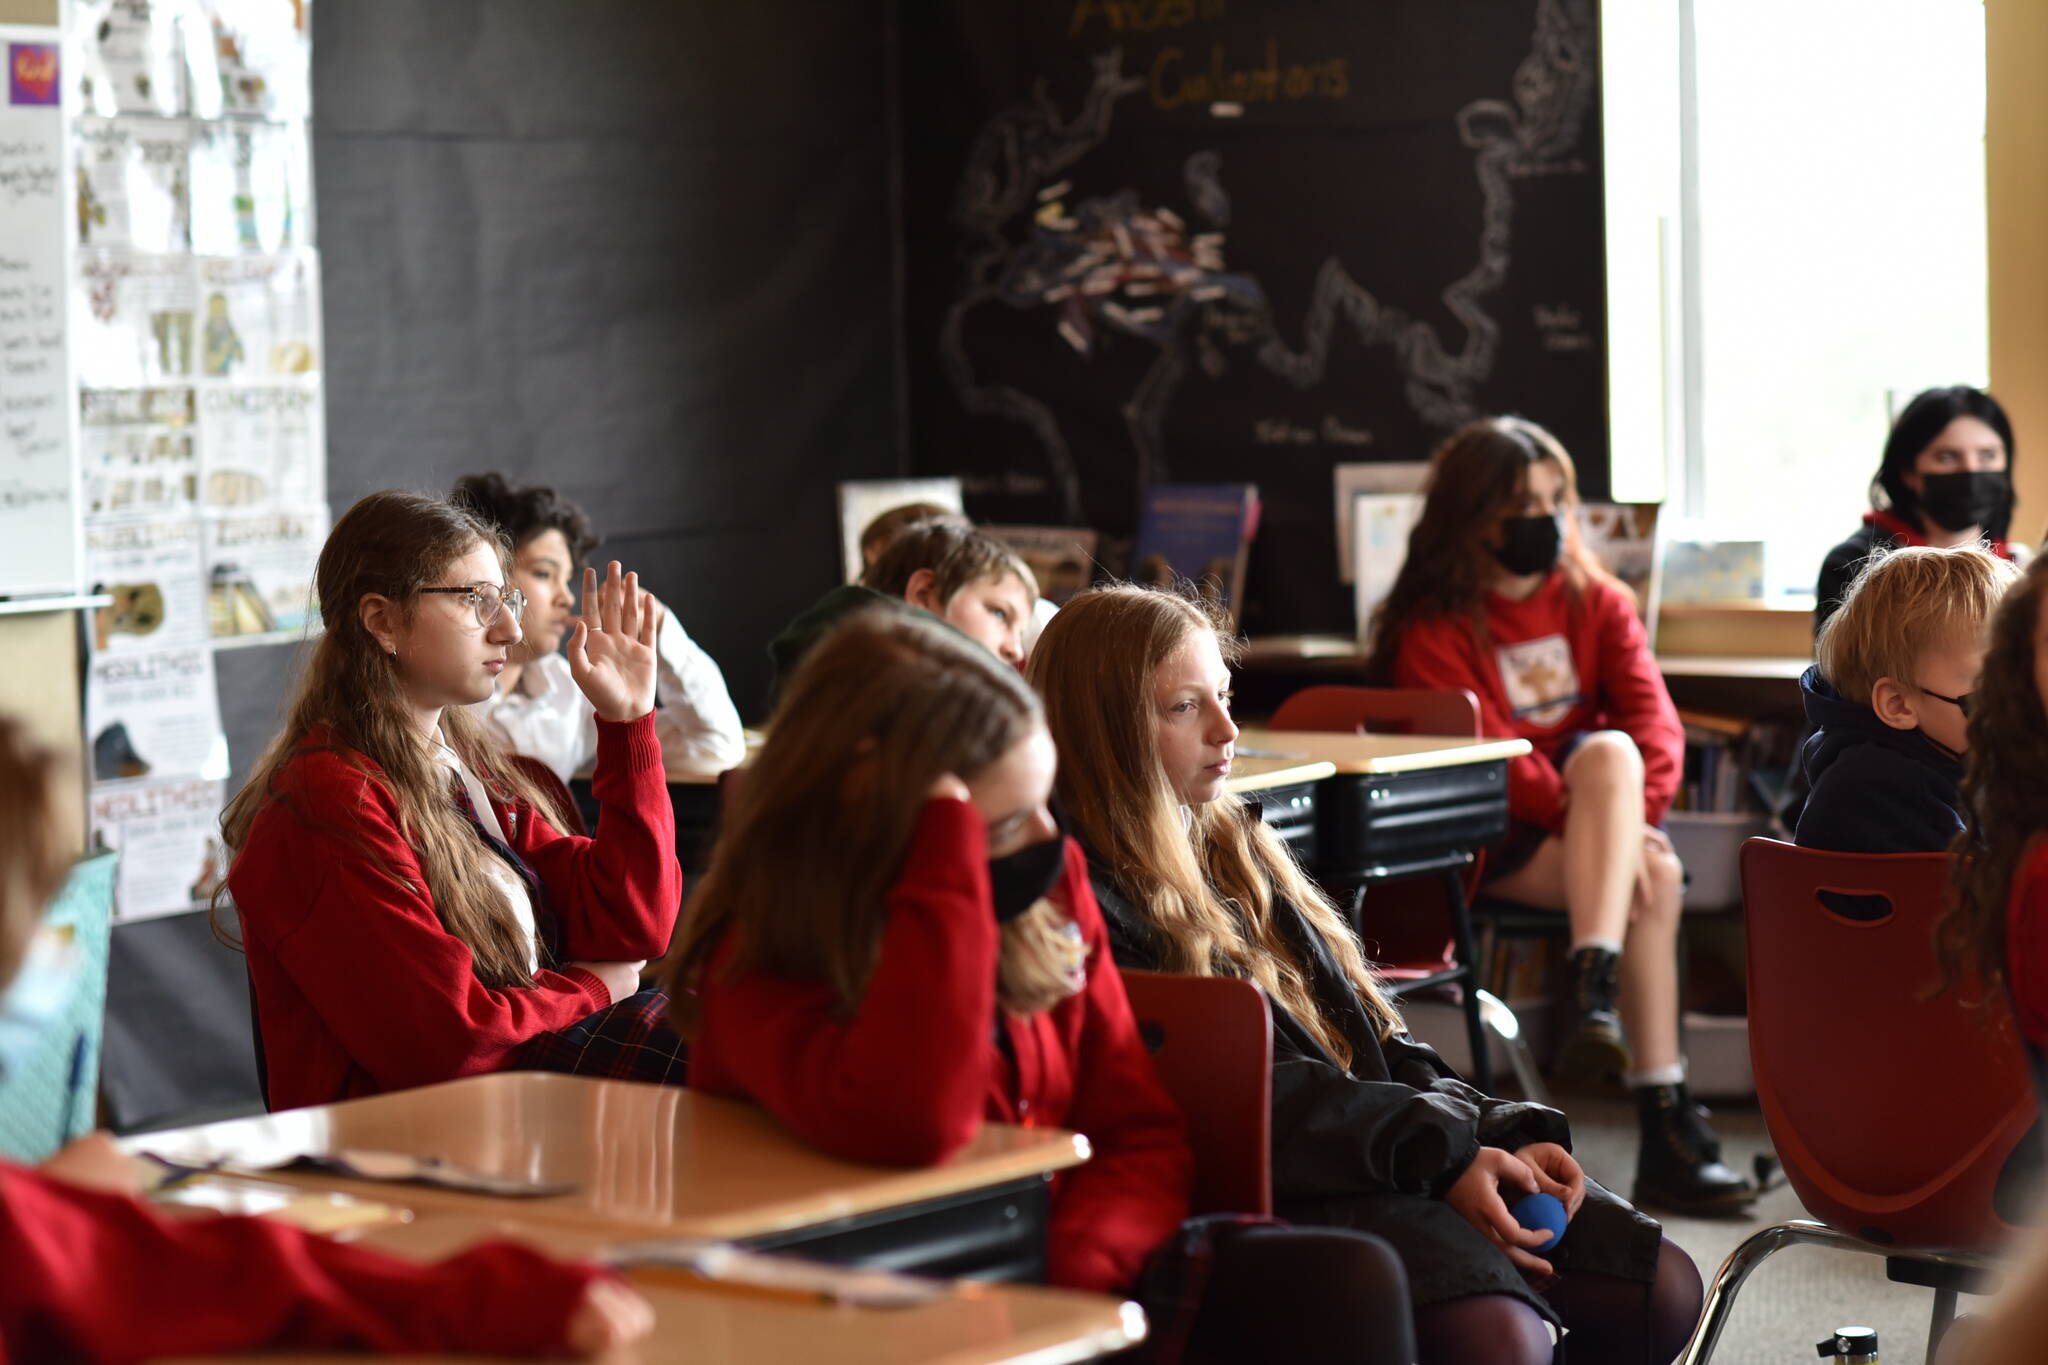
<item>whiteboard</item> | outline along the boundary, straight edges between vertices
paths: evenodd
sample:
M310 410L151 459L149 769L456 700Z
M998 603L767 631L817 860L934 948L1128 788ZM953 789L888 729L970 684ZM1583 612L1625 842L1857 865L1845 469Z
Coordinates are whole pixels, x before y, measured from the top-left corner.
M0 101L0 596L78 591L81 586L81 519L67 327L70 170L61 104L64 82L56 78L60 38L55 28L0 24L0 51L6 57L6 83Z

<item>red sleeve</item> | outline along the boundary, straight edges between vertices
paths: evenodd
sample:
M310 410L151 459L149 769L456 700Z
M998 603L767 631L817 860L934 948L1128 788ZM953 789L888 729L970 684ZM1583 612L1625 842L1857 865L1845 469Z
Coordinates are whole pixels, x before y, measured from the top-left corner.
M569 1026L612 1003L604 985L588 972L539 972L530 988L490 989L476 978L471 950L441 926L415 855L396 829L395 810L382 789L338 759L322 756L307 761L340 771L316 771L297 784L294 809L275 804L261 815L229 879L248 934L265 942L280 967L348 1056L384 1089L408 1088L501 1068L513 1050L536 1034Z
M1607 724L1630 735L1644 762L1645 821L1658 825L1669 811L1683 773L1684 731L1633 604L1625 595L1602 583L1590 587L1588 605L1594 612L1598 646L1599 688Z
M1188 1213L1193 1164L1181 1114L1164 1089L1136 1027L1121 978L1110 953L1104 921L1093 896L1081 847L1070 839L1067 846L1067 903L1089 946L1074 1103L1062 1124L1088 1136L1092 1154L1088 1162L1061 1175L1048 1238L1048 1281L1053 1284L1105 1293L1125 1292L1135 1283L1149 1255L1166 1242Z
M673 808L667 790L661 749L653 714L625 724L597 719L598 752L591 790L602 808L595 839L566 835L528 812L512 843L547 888L549 910L557 921L563 960L626 961L659 958L667 949L682 899L682 875L677 858Z
M1493 738L1527 738L1503 705L1495 678L1489 675L1478 658L1470 625L1447 614L1411 623L1402 638L1395 662L1395 683L1399 687L1471 691L1479 700L1481 734ZM1558 769L1544 753L1532 749L1531 753L1508 761L1509 808L1512 819L1561 833L1565 817L1564 783Z
M927 1165L943 1159L975 1136L982 1121L993 1076L998 929L991 907L983 821L970 804L955 800L931 800L922 811L902 872L889 894L883 938L865 996L848 1012L827 985L765 976L729 977L716 958L701 984L702 1046L711 1050L731 1089L765 1106L807 1143L847 1159L878 1164Z
M508 1243L486 1244L437 1265L421 1266L251 1217L168 1219L130 1198L77 1188L15 1167L0 1166L0 1358L122 1363L168 1355L230 1353L259 1347L362 1348L385 1352L459 1351L528 1355L561 1353L569 1319L599 1268L558 1263Z

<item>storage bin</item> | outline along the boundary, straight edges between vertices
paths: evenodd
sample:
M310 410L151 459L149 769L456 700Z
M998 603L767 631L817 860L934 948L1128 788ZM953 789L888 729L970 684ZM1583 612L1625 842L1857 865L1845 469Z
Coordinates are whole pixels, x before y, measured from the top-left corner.
M1709 1099L1754 1099L1755 1089L1748 1040L1748 1022L1745 1016L1711 1015L1688 1011L1683 1018L1683 1038L1687 1056L1689 1087L1696 1096Z
M1664 823L1676 853L1690 877L1682 905L1687 911L1728 909L1740 905L1739 850L1745 839L1769 832L1769 824L1766 816L1752 812L1718 813L1672 811Z

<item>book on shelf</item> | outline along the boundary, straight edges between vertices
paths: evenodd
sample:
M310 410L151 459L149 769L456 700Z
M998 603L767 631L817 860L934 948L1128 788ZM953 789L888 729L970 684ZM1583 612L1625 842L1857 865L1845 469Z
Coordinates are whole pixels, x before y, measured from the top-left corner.
M1250 545L1257 529L1259 502L1256 484L1161 484L1146 489L1131 557L1130 578L1146 585L1171 588L1182 582L1192 582L1203 597L1223 607L1234 623L1242 598Z

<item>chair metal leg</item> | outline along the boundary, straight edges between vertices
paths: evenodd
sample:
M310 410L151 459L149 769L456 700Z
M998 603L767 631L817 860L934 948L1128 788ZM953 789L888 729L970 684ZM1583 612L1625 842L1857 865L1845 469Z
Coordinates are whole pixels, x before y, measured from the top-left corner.
M1524 1098L1538 1104L1549 1104L1549 1095L1528 1043L1522 1035L1518 1018L1510 1007L1489 991L1473 987L1473 993L1477 1000L1483 1024L1506 1046L1511 1067Z
M1456 959L1464 969L1464 1010L1469 1047L1472 1055L1470 1081L1480 1092L1491 1095L1493 1089L1492 1063L1479 998L1480 977L1474 949L1471 921L1460 868L1442 871Z
M1820 1245L1878 1255L1887 1254L1887 1250L1813 1220L1799 1219L1773 1225L1757 1232L1738 1245L1726 1258L1708 1289L1700 1320L1679 1359L1680 1365L1706 1365L1726 1324L1735 1296L1750 1274L1767 1258L1786 1247L1798 1245Z
M1954 1320L1957 1302L1957 1291L1950 1289L1936 1289L1925 1358L1930 1364L1936 1360L1938 1346Z

